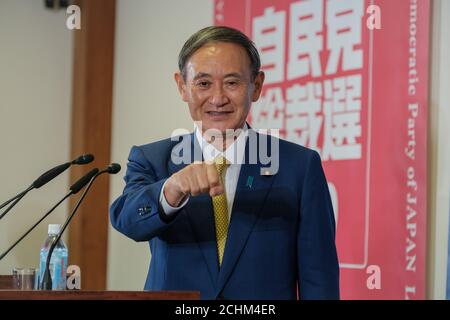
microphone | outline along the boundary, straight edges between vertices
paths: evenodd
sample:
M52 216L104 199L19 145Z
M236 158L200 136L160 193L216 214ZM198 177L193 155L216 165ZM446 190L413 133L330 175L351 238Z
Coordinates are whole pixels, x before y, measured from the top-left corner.
M51 245L48 253L44 272L42 281L39 287L42 290L52 290L52 280L49 268L52 254L63 233L67 227L86 195L95 180L99 176L104 173L113 174L117 173L121 170L121 166L116 163L112 163L105 169L96 173L90 180L87 186L78 200L74 208L62 227L58 235L54 240Z
M116 174L121 171L121 167L120 165L116 163L113 163L107 167L106 171L110 174Z
M100 171L96 168L90 171L73 184L70 188L70 192L65 196L55 205L29 229L11 246L4 252L0 256L0 261L19 243L33 230L49 215L65 200L73 194L75 194L79 192L91 179L94 176Z
M72 161L71 164L73 164L82 165L87 164L93 161L94 160L94 156L91 154L85 154Z
M32 187L37 189L44 185L66 170L71 166L71 162L67 162L67 163L60 165L57 166L49 170L43 174L33 182Z
M86 154L81 156L70 162L65 163L57 166L49 170L44 173L33 182L28 188L7 201L0 205L0 209L1 209L10 203L13 202L4 212L0 214L0 220L29 192L33 189L37 189L41 187L59 175L66 170L72 165L82 165L90 163L94 160L94 156L91 154Z

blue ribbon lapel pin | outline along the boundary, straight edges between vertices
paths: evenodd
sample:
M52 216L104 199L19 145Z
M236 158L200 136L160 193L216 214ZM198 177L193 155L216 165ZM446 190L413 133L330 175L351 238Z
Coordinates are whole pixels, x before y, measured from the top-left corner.
M251 188L252 188L252 186L254 178L253 176L248 176L246 184L246 187Z

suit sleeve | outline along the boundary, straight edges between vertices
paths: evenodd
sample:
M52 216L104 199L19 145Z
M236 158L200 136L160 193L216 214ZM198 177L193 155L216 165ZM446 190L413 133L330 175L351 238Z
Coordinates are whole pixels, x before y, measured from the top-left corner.
M163 185L167 179L163 179L157 180L154 168L138 147L134 146L131 150L128 160L127 171L125 177L126 185L122 195L112 203L110 210L110 218L112 226L121 233L137 241L147 241L160 234L168 227L178 214L174 213L169 216L164 213L160 205L160 196Z
M315 150L310 156L303 184L301 199L299 228L297 238L297 248L299 291L300 299L339 299L339 266L335 243L335 223L333 209L326 179L322 167L320 157Z

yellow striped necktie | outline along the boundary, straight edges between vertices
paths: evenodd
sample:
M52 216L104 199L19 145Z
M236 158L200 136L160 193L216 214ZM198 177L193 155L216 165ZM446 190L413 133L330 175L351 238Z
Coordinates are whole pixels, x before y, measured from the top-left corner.
M212 198L214 213L215 221L216 237L218 253L219 263L219 267L222 263L222 261L226 242L228 230L228 210L226 194L225 190L223 191L225 192ZM225 189L225 187L224 179L226 170L228 164L226 159L222 156L217 156L214 161L216 167L219 174L220 180Z

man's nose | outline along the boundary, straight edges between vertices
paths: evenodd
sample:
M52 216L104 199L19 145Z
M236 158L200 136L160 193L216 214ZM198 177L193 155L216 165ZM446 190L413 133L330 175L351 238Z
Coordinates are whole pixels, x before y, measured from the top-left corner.
M221 85L218 85L214 86L211 96L209 100L210 104L211 104L218 107L222 106L228 103L229 101L223 88Z

